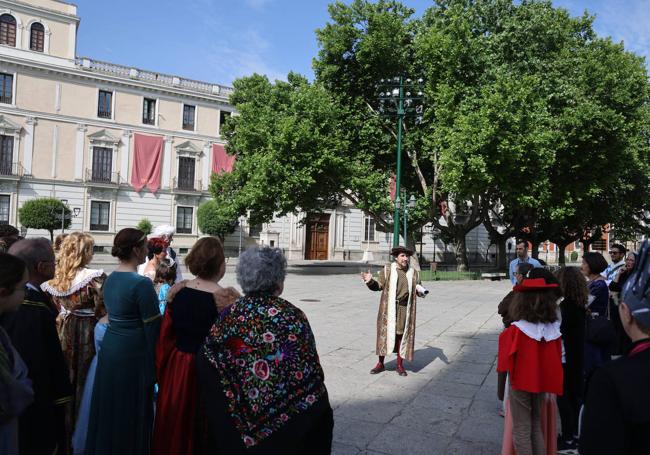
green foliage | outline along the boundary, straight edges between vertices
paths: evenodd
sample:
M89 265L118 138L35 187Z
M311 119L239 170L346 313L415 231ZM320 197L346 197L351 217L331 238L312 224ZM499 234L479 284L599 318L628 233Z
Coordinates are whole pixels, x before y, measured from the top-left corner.
M401 184L408 195L415 194L418 201L408 220L413 234L425 223L434 222L443 237L455 243L459 266L466 266L465 235L483 221L491 225L494 239L526 229L533 241L551 240L563 246L609 222L620 232L638 232L638 226L650 204L650 92L644 60L624 49L623 45L595 36L590 15L575 17L548 1L478 0L437 0L421 18L413 18L413 10L396 1L353 0L348 4L337 1L329 7L330 21L316 33L320 50L313 63L316 80L312 83L292 72L284 82L271 83L266 77L255 75L235 81L232 101L239 113L224 126L229 152L238 155L234 173L214 178L210 189L218 205L233 219L251 209L259 222L294 211L319 211L347 200L375 217L379 229L391 229L392 204L387 195L388 180L395 168L395 119L378 116L377 82L385 78L401 75L425 79L425 115L422 124L405 121L403 144L405 162Z
M148 218L143 218L136 226L136 228L142 231L146 235L152 234L151 233L153 229L153 225L152 224Z
M200 205L197 211L198 226L202 233L213 236L216 236L222 239L228 234L233 232L237 224L237 215L228 204L221 204L216 201L212 200Z
M41 229L49 231L51 239L53 241L53 232L62 228L62 212L64 217L63 223L65 228L69 228L71 221L71 210L59 200L54 198L41 198L39 199L33 199L25 202L18 212L20 225L30 229Z

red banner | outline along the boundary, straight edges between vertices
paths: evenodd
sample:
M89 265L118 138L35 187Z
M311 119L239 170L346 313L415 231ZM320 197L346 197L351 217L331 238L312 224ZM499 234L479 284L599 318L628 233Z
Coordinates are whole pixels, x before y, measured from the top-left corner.
M212 153L213 153L212 160L212 171L218 174L227 173L231 173L237 156L227 154L223 145L217 144L213 144Z
M134 154L131 180L131 184L138 193L146 186L154 194L160 187L161 173L161 168L163 153L163 137L155 136L150 136L139 134L134 134Z

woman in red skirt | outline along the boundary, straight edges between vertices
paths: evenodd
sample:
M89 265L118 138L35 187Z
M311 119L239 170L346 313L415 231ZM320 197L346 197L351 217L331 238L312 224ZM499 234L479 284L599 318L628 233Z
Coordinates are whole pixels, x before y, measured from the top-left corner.
M219 311L219 307L224 307L233 302L240 295L233 288L223 289L218 283L225 273L225 265L223 247L218 239L211 237L199 239L186 258L185 262L190 271L197 278L183 283L182 288L175 294L167 305L164 315L156 353L156 364L159 389L152 451L154 455L168 454L177 455L200 453L201 442L197 438L197 432L201 427L200 413L197 405L196 354L207 335Z

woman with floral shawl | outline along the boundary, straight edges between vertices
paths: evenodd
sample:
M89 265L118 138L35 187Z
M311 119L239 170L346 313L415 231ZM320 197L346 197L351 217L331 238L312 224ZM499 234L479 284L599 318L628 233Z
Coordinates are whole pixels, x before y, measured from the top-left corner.
M331 448L333 417L312 331L306 317L302 311L278 296L283 292L286 270L286 261L280 250L264 247L250 249L241 255L237 268L237 279L245 295L221 313L212 328L197 360L200 400L208 419L208 432L212 449L210 453L237 454L273 453L292 454L330 454Z

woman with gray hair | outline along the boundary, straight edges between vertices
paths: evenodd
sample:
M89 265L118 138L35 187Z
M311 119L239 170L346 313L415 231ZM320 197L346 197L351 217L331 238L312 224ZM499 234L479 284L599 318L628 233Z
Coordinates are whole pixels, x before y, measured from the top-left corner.
M331 448L333 417L312 331L305 315L301 310L278 296L283 292L286 273L286 261L280 249L257 247L245 251L240 257L237 269L237 279L245 295L221 312L211 329L197 361L200 394L208 419L208 431L212 452L234 454L280 453L285 454L330 454Z

